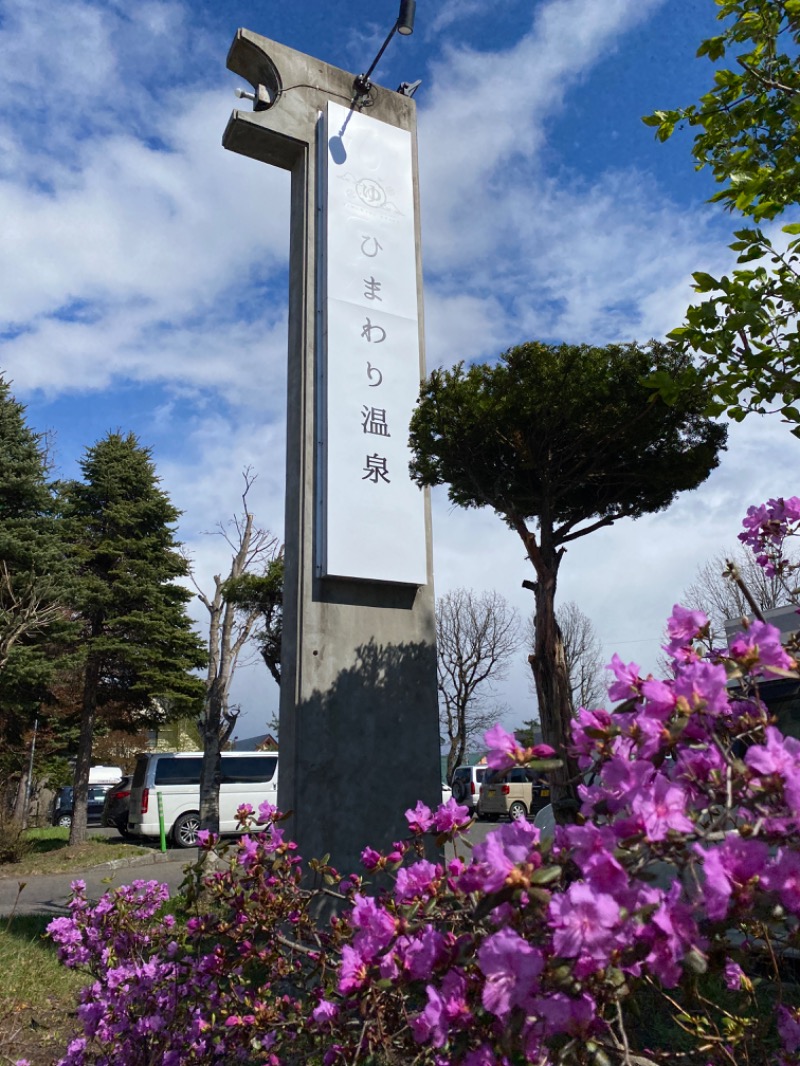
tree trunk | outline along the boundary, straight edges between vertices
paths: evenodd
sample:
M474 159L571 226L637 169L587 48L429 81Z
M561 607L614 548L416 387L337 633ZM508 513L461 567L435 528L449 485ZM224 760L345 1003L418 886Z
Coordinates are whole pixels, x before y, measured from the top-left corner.
M460 729L459 734L455 737L451 737L450 747L447 759L447 782L452 784L452 775L457 766L461 765L464 761L466 744L463 733Z
M202 762L200 785L200 824L203 829L219 834L219 792L221 777L221 761L223 702L219 681L215 680L209 689L204 715L200 722L204 756Z
M548 774L551 785L552 801L556 821L561 824L573 822L579 806L577 790L579 771L576 761L570 756L572 713L571 690L562 634L556 618L555 605L558 572L563 551L554 549L547 524L541 522L539 544L521 520L514 525L525 544L531 561L536 571L534 624L535 630L534 653L529 659L536 687L543 741L553 747L563 762L562 767Z
M69 838L69 845L74 846L85 842L87 834L87 812L89 773L91 765L92 749L97 707L97 694L100 672L100 662L97 654L90 651L85 667L81 725L75 766L72 821Z
M22 829L27 828L26 812L25 808L28 788L28 769L27 767L21 772L15 795L11 819Z

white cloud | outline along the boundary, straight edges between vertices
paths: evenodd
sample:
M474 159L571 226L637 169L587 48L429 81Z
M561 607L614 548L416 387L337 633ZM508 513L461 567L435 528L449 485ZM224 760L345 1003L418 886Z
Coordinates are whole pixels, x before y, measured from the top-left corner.
M429 38L440 33L454 24L467 20L473 16L485 12L486 8L485 0L440 0L432 19L426 24L425 31Z
M258 520L280 532L283 522L286 267L288 254L288 175L222 150L219 140L234 102L217 47L184 2L0 1L0 275L0 364L21 396L74 397L74 418L127 382L163 387L151 415L153 427L174 426L174 445L156 457L164 485L184 513L180 530L206 577L226 567L219 539L200 535L239 506L241 468L250 464L259 474L251 498ZM664 0L551 0L530 5L530 26L511 47L499 49L442 43L431 61L418 102L429 365L492 357L508 346L532 338L594 342L660 335L679 322L691 295L690 272L725 269L724 217L675 203L651 173L610 166L611 154L591 177L554 165L547 138L572 93ZM797 487L774 483L797 465L797 442L777 423L762 421L735 428L730 451L707 485L662 514L622 524L569 546L558 595L579 602L613 650L654 667L664 619L698 564L732 539L747 504ZM525 615L533 604L519 583L532 575L519 540L491 513L452 511L440 491L434 498L436 581L439 592L458 585L498 588ZM256 713L277 702L277 689L264 668L243 674L243 702ZM443 1L432 18L437 32L453 24L466 41L473 2ZM367 63L386 31L371 26L337 45ZM528 668L522 657L504 698L529 718ZM309 1L297 19L327 19L329 11Z
M533 28L515 46L502 52L482 52L445 47L443 58L433 65L434 85L425 97L420 115L421 171L427 254L434 254L443 265L462 262L467 254L479 258L486 253L498 216L509 219L502 207L510 186L526 188L529 207L537 201L539 179L534 157L543 144L546 121L556 115L567 90L579 82L588 68L611 49L624 32L657 7L661 0L617 0L599 5L593 0L561 0L537 6ZM516 170L508 170L514 161L525 163Z

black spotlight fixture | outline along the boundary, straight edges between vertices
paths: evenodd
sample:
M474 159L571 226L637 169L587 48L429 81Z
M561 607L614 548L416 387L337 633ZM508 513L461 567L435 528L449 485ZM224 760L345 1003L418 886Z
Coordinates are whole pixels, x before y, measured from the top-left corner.
M370 76L381 58L395 33L405 36L411 35L413 31L416 4L416 0L401 0L398 18L369 68L366 72L357 76L354 81L354 88L357 95L362 96L366 95L372 87Z

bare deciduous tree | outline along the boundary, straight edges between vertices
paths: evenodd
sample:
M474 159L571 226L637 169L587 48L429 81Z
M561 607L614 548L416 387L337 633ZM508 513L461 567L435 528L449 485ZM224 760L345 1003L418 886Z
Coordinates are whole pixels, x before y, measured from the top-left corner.
M739 584L733 578L730 567L731 562L760 612L789 605L796 601L791 590L779 576L770 577L758 563L752 553L740 547L729 552L717 554L696 570L695 581L684 590L681 603L694 610L703 610L708 616L711 624L709 638L712 646L725 643L725 620L750 615L754 612Z
M16 585L13 577L4 559L0 564L0 671L6 665L13 646L24 637L47 628L64 610L61 604L53 601L53 584L46 579L32 579L20 589Z
M488 702L494 683L502 679L514 654L520 646L518 615L502 596L493 590L478 594L470 590L460 588L439 597L436 608L437 640L437 671L441 728L449 746L447 754L447 778L449 782L454 769L463 761L469 740L493 724L497 717L497 709Z
M556 609L556 619L562 635L570 692L570 701L573 713L580 707L596 707L602 704L606 695L606 688L601 649L601 643L591 620L574 601L569 601ZM526 641L531 648L535 643L535 632L534 617L528 620L526 631Z
M238 717L238 709L230 705L230 689L240 657L251 638L261 612L257 603L243 607L239 599L239 584L245 576L257 576L266 572L280 550L279 539L269 531L256 526L253 514L248 510L247 497L256 476L246 468L243 474L245 486L242 496L242 512L217 530L233 550L228 576L214 575L214 595L208 596L192 577L199 598L209 613L208 664L204 707L199 726L204 751L200 788L200 822L203 829L219 832L219 790L221 771L221 751L229 739Z

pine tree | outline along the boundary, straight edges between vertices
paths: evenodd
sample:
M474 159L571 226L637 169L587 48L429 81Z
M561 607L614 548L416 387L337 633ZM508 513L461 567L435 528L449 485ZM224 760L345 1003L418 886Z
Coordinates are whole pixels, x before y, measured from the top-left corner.
M0 765L4 782L20 797L26 793L29 734L58 657L53 636L64 616L65 555L50 477L46 441L27 425L24 406L14 399L9 383L0 376L0 708ZM21 814L20 802L15 802L16 813ZM5 795L2 800L11 803L11 796Z
M651 373L679 377L692 361L685 353L665 343L550 346L534 341L509 349L495 362L435 371L425 383L411 421L412 476L421 486L447 484L450 501L462 507L491 507L521 539L537 580L522 582L535 597L533 670L544 741L563 755L563 765L550 775L557 819L568 820L578 808L576 785L580 772L571 750L572 696L563 636L556 616L555 601L561 562L571 542L626 517L635 518L667 508L679 493L700 486L718 462L718 452L725 446L726 428L705 416L709 393L699 380L669 403L655 399L646 381Z
M48 480L48 464L42 436L33 432L25 423L25 408L12 397L9 384L0 377L0 671L5 666L15 645L30 633L44 628L57 614L58 587L55 572L63 554L57 534L54 496Z
M187 574L187 564L178 549L173 527L180 514L160 486L149 451L131 434L110 433L87 451L81 465L84 481L67 484L64 489L77 575L73 602L82 624L83 684L80 736L75 769L75 810L69 843L82 843L86 834L86 800L93 736L99 716L109 725L143 726L168 717L197 716L203 701L204 683L191 672L205 664L206 656L202 641L193 630L185 607L192 594L175 580Z

